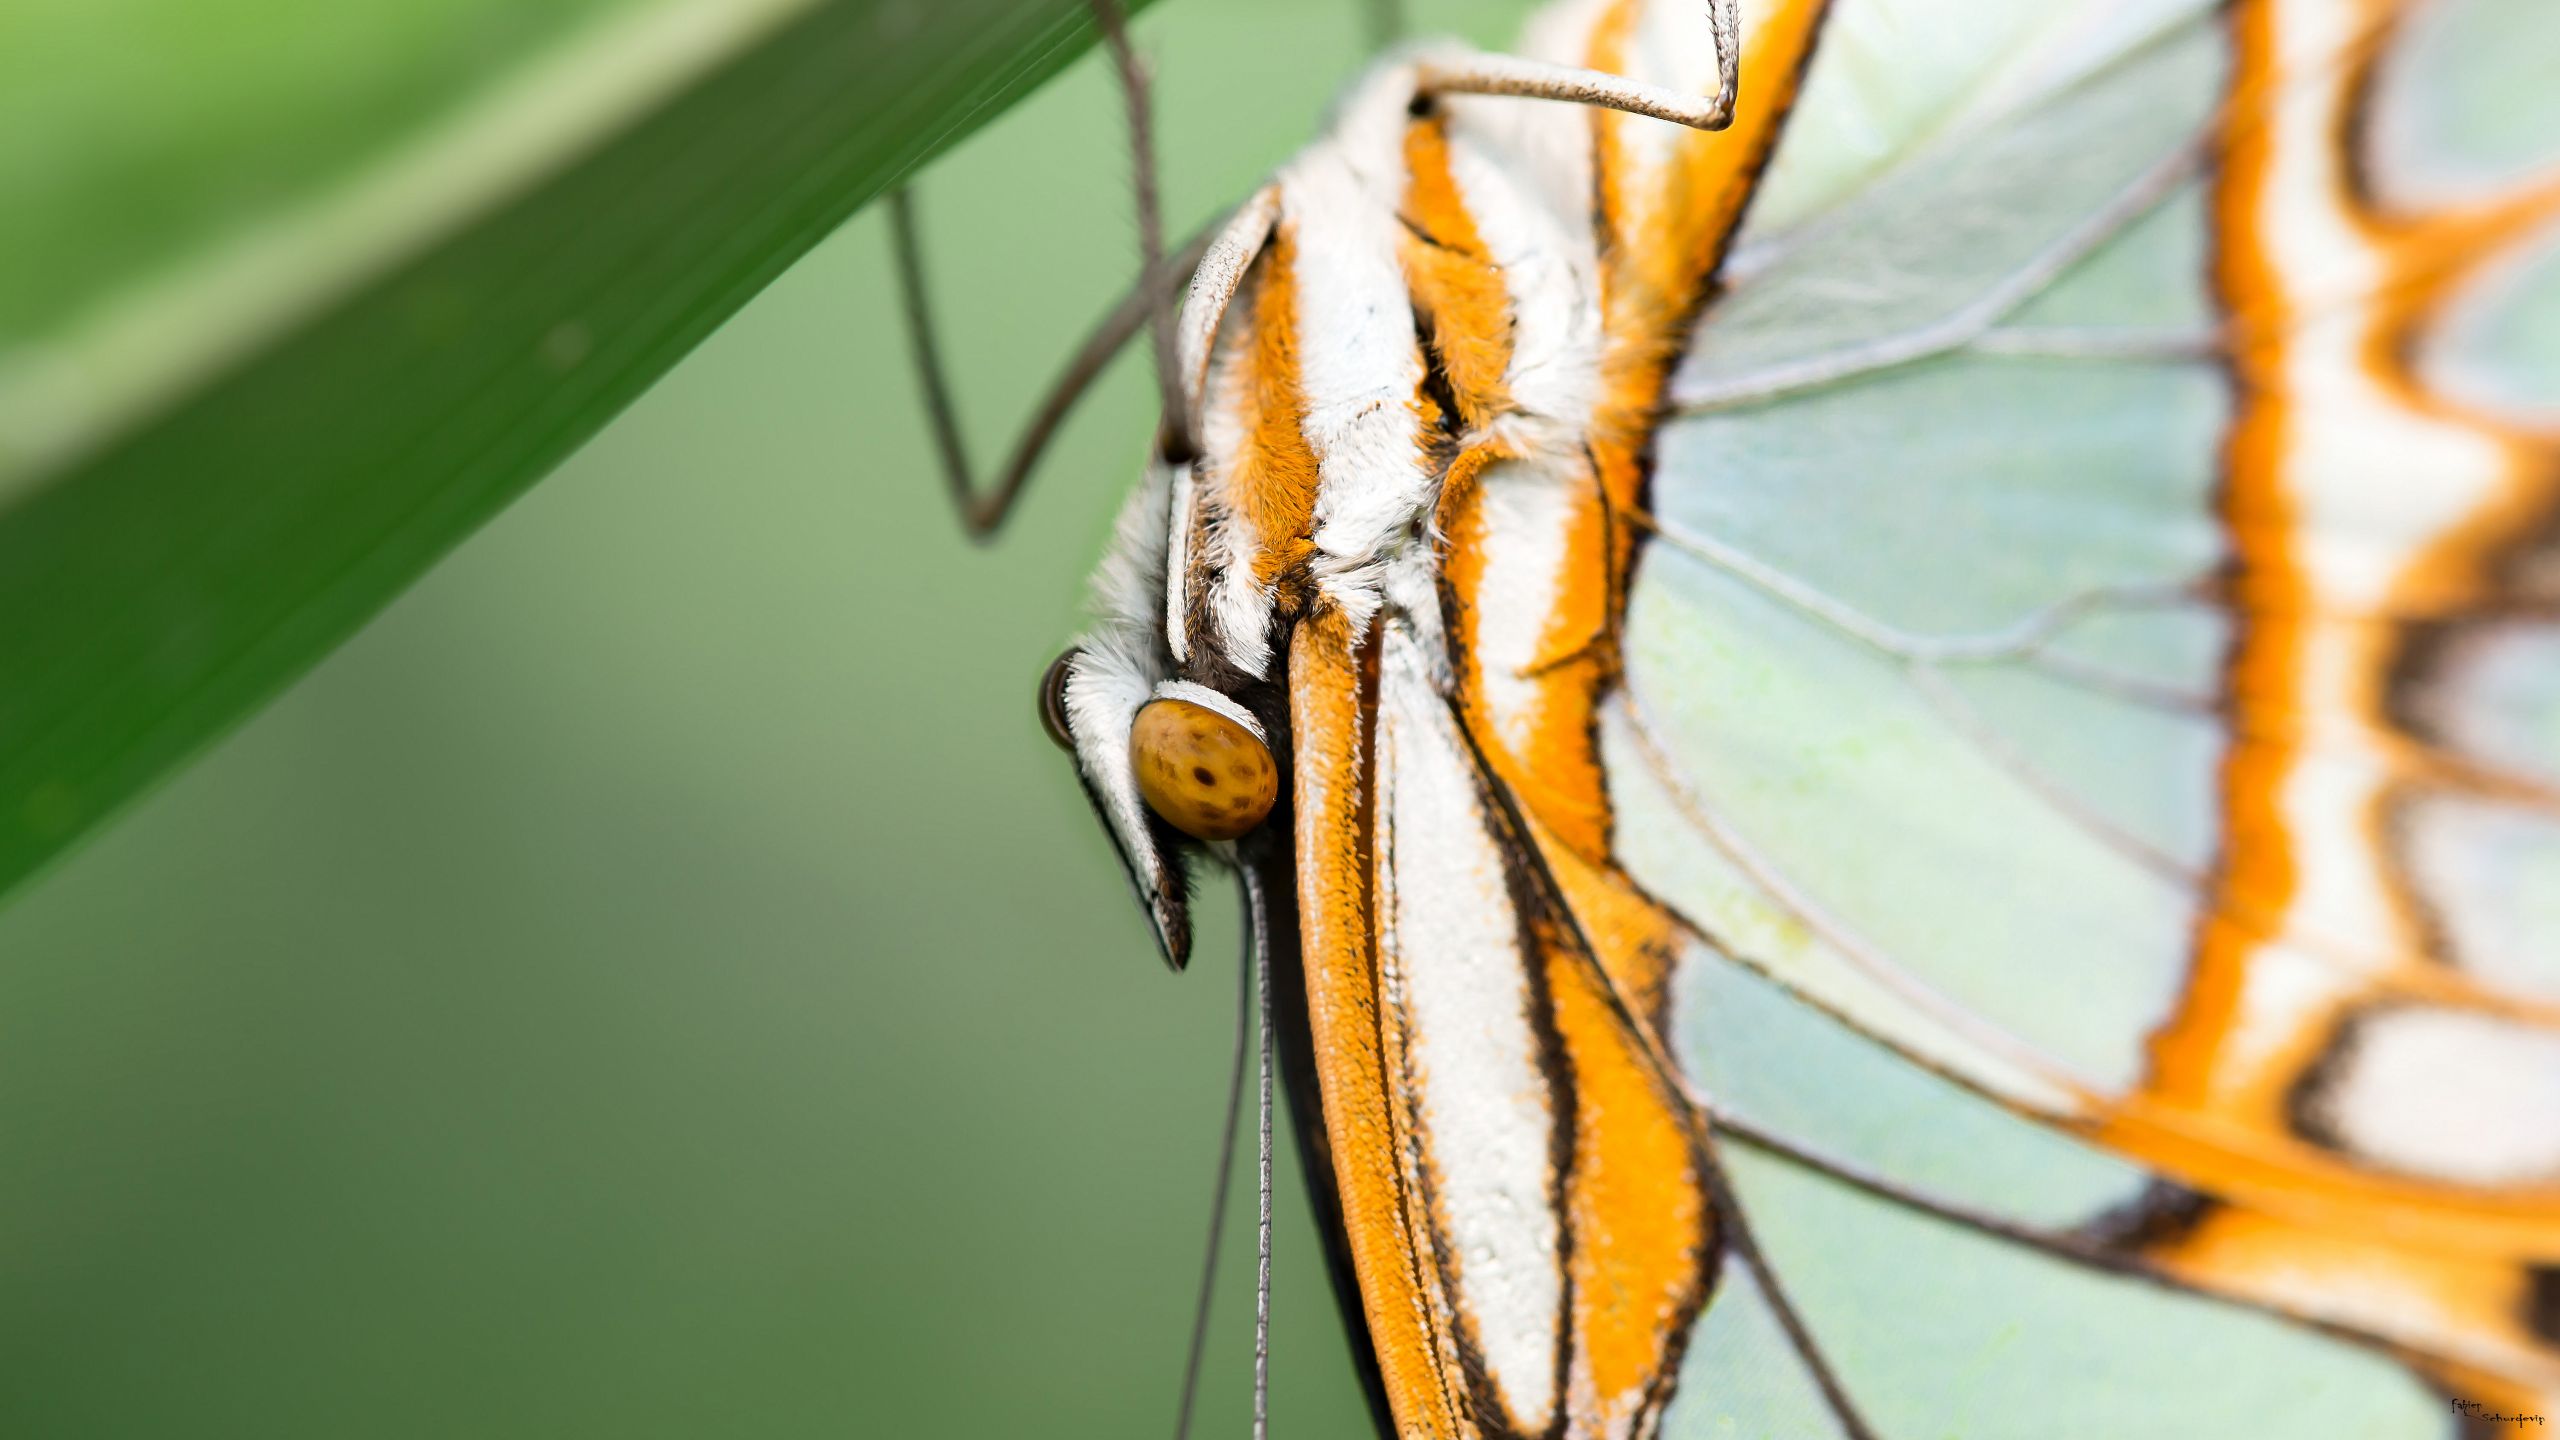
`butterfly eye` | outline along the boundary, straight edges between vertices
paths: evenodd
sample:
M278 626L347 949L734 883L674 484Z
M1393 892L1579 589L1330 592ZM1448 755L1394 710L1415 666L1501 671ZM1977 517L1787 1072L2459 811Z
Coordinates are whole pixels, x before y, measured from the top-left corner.
M1071 648L1057 656L1047 668L1039 683L1038 703L1041 721L1050 738L1062 749L1073 752L1074 741L1066 704L1066 686L1071 674L1072 663L1080 652Z
M1150 807L1171 826L1195 838L1212 841L1235 839L1257 826L1275 805L1278 788L1277 769L1266 745L1238 723L1204 706L1178 699L1159 698L1139 710L1131 734L1131 759L1138 788Z

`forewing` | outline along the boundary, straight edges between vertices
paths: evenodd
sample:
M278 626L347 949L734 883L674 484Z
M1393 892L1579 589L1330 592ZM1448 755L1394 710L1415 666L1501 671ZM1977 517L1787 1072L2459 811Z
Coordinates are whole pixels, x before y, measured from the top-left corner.
M1708 1284L1712 1239L1693 1118L1608 989L1407 627L1391 615L1363 628L1326 609L1301 624L1291 646L1299 905L1313 1051L1341 1217L1389 1401L1403 1433L1435 1435L1629 1434L1651 1423Z

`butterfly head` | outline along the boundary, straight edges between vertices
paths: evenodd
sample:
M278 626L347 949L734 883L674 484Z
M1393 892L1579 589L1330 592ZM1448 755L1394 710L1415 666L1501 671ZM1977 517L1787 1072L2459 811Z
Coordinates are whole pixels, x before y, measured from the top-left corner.
M1086 792L1121 858L1168 962L1179 970L1189 957L1189 872L1201 862L1236 865L1244 851L1263 843L1281 792L1280 742L1285 705L1276 687L1234 667L1217 648L1183 644L1167 612L1167 575L1180 573L1175 509L1188 486L1190 462L1159 455L1122 513L1114 543L1094 582L1094 619L1078 642L1054 661L1040 683L1039 708L1049 735L1072 755Z
M1174 376L1155 450L1094 581L1093 624L1044 681L1042 707L1118 849L1169 960L1179 969L1188 954L1187 866L1201 859L1235 867L1286 839L1280 780L1287 771L1289 636L1314 607L1328 606L1357 626L1391 604L1437 629L1430 513L1446 458L1424 432L1423 362L1411 328L1365 318L1413 312L1393 270L1393 192L1360 178L1399 169L1417 80L1410 63L1386 62L1359 84L1335 130L1231 215L1200 259L1159 373ZM1337 251L1386 260L1377 294L1333 284ZM1332 455L1337 484L1328 494L1319 449Z

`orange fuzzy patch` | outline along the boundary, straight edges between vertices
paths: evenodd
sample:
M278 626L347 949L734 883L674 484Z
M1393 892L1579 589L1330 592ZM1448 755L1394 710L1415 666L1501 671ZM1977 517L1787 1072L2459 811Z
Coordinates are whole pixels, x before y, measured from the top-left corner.
M1248 351L1238 358L1243 381L1235 396L1237 428L1245 439L1227 464L1224 488L1227 507L1247 525L1254 539L1253 572L1257 581L1270 585L1312 554L1310 532L1320 470L1304 432L1306 405L1301 384L1294 243L1288 224L1276 226L1256 270Z
M1433 353L1448 383L1463 427L1478 429L1509 404L1504 379L1512 357L1510 304L1500 271L1492 262L1450 171L1445 118L1435 115L1416 120L1407 127L1405 146L1407 176L1400 255L1407 284Z
M1516 751L1503 741L1484 700L1478 617L1491 515L1477 475L1500 455L1470 451L1443 492L1439 522L1446 541L1442 570L1447 626L1463 704L1496 773L1543 833L1591 864L1607 864L1611 820L1605 783L1591 729L1602 684L1614 677L1611 541L1606 510L1586 488L1567 507L1561 573L1544 631L1555 657L1534 676L1527 699L1529 744Z
M1413 1124L1401 1103L1402 1056L1390 1053L1392 1026L1382 1010L1372 889L1375 647L1333 608L1321 606L1296 628L1290 651L1298 900L1313 1052L1341 1214L1371 1340L1392 1412L1403 1436L1452 1437L1470 1433L1459 1398L1450 1388L1435 1317L1444 1307L1432 1275L1430 1238L1416 1222L1405 1187L1405 1150L1398 1140Z
M2199 1188L2310 1228L2355 1234L2441 1253L2560 1263L2560 1186L2482 1192L2360 1169L2321 1147L2214 1111L2155 1101L2144 1091L2111 1103L2100 1119L2069 1127L2120 1156Z

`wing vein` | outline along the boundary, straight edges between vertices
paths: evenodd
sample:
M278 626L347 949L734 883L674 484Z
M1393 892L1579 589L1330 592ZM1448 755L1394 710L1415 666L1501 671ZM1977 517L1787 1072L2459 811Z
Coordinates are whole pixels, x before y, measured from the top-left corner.
M2191 139L2177 146L2123 188L2101 208L1989 286L1981 295L1937 320L1918 327L1711 383L1675 388L1670 398L1671 414L1686 418L1755 405L1958 350L1980 339L2081 260L2161 204L2181 184L2195 175L2205 150L2202 139Z

